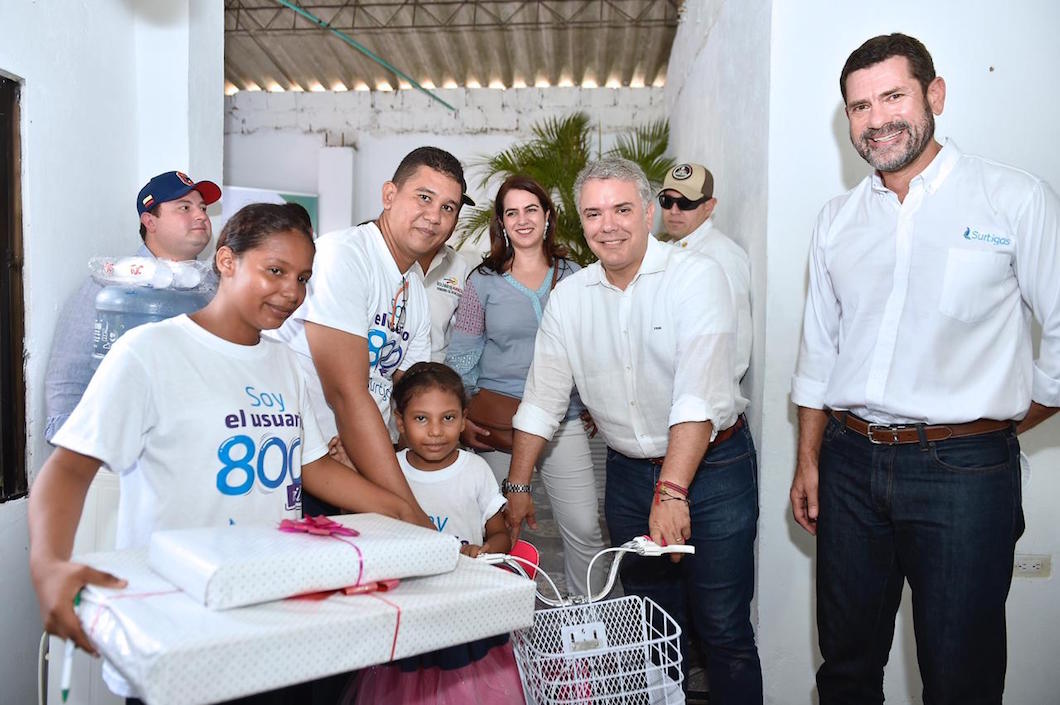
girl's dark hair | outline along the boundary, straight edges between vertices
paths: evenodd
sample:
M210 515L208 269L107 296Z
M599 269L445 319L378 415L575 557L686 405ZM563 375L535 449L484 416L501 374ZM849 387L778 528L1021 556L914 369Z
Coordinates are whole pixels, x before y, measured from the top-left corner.
M497 193L489 228L490 242L490 251L476 269L482 273L502 273L514 256L514 249L504 235L503 216L505 196L513 189L528 192L536 197L545 213L547 222L542 247L549 265L555 265L557 259L566 258L567 249L554 241L558 218L554 204L546 191L532 178L521 175L514 175L504 180Z
M264 203L253 203L242 208L225 223L217 242L217 249L228 247L238 256L244 252L256 248L267 238L274 233L292 230L302 234L313 244L313 237L311 219L305 208L295 203L278 204ZM215 260L213 267L215 272L219 274Z
M460 401L462 409L466 409L468 401L463 383L459 375L453 369L442 363L434 362L418 362L408 369L394 386L392 394L392 402L397 413L403 414L412 398L416 393L433 388L454 394Z

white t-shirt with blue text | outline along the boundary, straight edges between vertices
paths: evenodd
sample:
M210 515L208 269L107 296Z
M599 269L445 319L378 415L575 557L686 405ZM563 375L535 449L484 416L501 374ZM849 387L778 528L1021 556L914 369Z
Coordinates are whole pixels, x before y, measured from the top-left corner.
M244 522L262 523L301 515L301 466L327 454L326 442L309 410L304 379L292 353L281 343L264 339L254 346L239 345L216 337L183 315L165 321L143 325L122 336L104 359L75 410L54 438L53 444L101 460L107 468L121 474L116 546L120 549L147 545L153 530L236 524Z
M301 515L301 467L327 454L326 442L309 407L304 376L286 345L265 339L252 346L234 344L210 333L183 315L134 328L118 339L92 378L79 404L53 438L53 444L97 459L119 475L120 492L116 543L117 549L146 546L154 530L272 522ZM124 697L135 697L138 693L108 664L104 664L104 679L112 691Z
M476 454L461 450L453 464L440 470L424 471L414 467L408 462L406 449L398 452L397 457L401 468L417 501L439 532L455 536L464 544L481 545L484 539L485 522L502 509L506 501L488 464Z

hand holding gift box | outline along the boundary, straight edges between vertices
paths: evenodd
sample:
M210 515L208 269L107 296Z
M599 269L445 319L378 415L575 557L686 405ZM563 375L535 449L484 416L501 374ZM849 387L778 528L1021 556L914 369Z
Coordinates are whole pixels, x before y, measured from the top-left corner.
M455 569L435 576L404 579L396 588L383 592L349 595L336 592L322 599L289 599L219 611L204 606L211 595L239 601L259 592L230 588L261 579L258 567L234 577L225 561L196 567L189 555L180 564L197 571L196 585L205 585L205 590L193 598L150 569L145 550L86 555L78 560L128 579L128 587L119 590L87 586L78 614L90 638L106 659L153 705L199 705L278 688L526 627L533 622L534 583L498 569L455 554ZM359 541L364 561L346 564L346 571L360 571L362 585L382 578L383 568L373 567L375 552L363 540L386 524L401 524L387 540L432 547L432 553L441 553L430 532L370 514L336 518L340 524L359 532L360 536L287 534L272 528L268 531L282 537L279 545L293 545L292 540L337 548L357 554L339 538ZM239 527L209 530L217 541L195 538L219 553ZM313 590L302 578L292 582L281 576L281 583L293 586L296 594ZM296 559L310 574L316 561L302 553ZM237 554L240 560L262 549L264 544ZM402 538L405 527L427 535ZM408 556L402 570L420 572ZM288 562L274 564L291 572ZM230 586L217 592L214 585ZM404 550L390 545L391 553Z

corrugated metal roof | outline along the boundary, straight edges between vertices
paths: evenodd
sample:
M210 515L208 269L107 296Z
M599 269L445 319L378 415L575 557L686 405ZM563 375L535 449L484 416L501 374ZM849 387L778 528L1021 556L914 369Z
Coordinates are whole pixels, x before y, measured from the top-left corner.
M476 0L399 1L367 0L300 2L297 6L344 33L426 87L515 87L539 85L662 85L682 0ZM226 90L389 90L408 86L407 82L333 34L275 0L225 0L225 62Z

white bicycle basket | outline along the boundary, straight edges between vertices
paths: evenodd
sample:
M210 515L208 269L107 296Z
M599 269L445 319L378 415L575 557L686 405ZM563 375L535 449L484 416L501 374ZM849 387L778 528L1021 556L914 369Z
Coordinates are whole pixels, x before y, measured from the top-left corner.
M597 704L613 703L655 705L683 704L680 640L681 628L665 611L650 599L628 596L604 601L571 605L536 611L534 626L513 633L513 646L528 705Z

